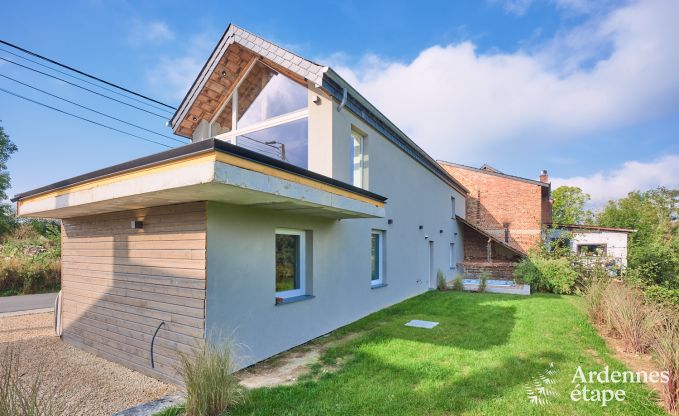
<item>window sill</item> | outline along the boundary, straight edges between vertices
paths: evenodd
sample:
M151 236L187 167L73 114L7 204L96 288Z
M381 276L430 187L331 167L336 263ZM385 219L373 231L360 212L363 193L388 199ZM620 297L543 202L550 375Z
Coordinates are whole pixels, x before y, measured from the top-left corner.
M371 290L373 289L377 289L382 288L388 286L388 284L386 283L381 283L377 284L371 285Z
M294 296L286 298L279 302L275 302L275 306L278 306L301 301L308 300L314 298L314 296L312 295L302 295L298 296Z

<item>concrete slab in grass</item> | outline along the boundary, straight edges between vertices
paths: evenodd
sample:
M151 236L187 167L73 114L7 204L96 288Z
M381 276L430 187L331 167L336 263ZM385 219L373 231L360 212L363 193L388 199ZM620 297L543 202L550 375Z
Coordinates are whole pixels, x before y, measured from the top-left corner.
M412 320L405 324L405 326L415 327L420 328L431 329L438 325L439 324L438 322L419 320Z

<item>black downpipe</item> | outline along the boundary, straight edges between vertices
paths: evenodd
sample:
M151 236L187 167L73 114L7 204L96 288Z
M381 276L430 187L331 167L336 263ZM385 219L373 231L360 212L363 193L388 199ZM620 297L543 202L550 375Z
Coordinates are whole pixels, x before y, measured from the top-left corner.
M158 326L154 333L154 334L151 341L150 350L150 355L151 367L155 369L154 362L154 355L153 351L154 347L154 342L158 332L163 324L165 324L164 320Z

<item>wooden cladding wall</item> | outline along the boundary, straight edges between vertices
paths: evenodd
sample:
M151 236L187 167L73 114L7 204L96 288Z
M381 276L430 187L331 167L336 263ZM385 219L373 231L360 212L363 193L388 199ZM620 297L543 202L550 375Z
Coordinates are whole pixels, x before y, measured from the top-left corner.
M62 220L62 245L63 339L69 343L127 367L164 380L179 383L176 371L177 351L188 352L204 340L206 267L206 206L203 202L126 211ZM155 369L151 369L150 354L151 339L160 322L164 322L154 342L154 357ZM143 229L133 229L131 224L133 220L143 221Z

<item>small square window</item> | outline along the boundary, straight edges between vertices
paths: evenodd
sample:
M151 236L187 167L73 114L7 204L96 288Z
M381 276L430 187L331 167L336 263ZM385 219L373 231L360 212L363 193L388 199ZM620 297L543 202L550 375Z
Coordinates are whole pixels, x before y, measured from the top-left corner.
M371 231L371 286L380 285L384 284L384 231L376 230Z
M286 298L305 295L306 291L305 256L305 232L300 230L277 229L275 239L275 274L276 296Z

